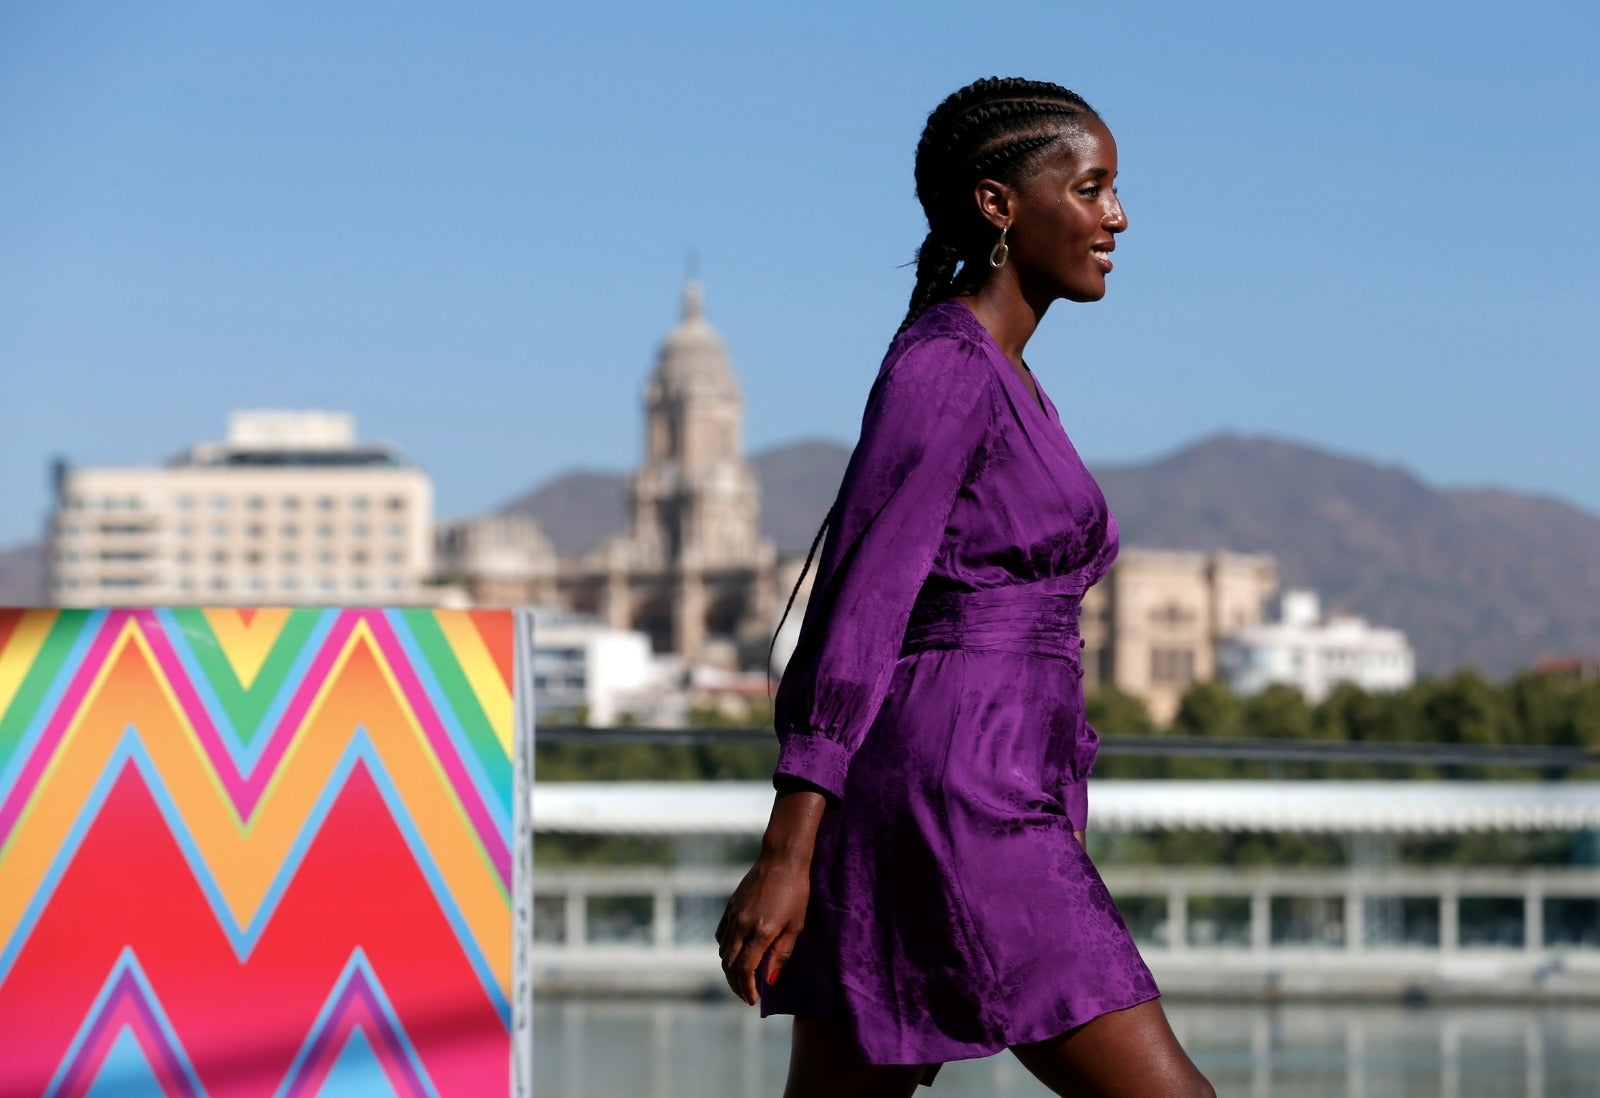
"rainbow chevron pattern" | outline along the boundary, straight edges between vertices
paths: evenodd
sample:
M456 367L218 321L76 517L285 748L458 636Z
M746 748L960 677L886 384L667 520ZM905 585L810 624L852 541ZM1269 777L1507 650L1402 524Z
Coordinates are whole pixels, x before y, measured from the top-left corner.
M228 609L0 610L0 1095L300 1096L320 1094L474 1096L513 1093L513 1038L527 1007L514 936L527 856L519 774L531 745L531 711L517 682L527 619L508 611Z

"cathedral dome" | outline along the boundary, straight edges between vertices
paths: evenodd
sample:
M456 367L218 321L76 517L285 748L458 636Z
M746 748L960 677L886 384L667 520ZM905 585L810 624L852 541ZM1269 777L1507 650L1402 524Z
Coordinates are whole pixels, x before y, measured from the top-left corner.
M696 280L685 284L682 319L663 339L652 381L667 391L680 394L713 395L738 397L738 385L721 337L703 316L703 289Z

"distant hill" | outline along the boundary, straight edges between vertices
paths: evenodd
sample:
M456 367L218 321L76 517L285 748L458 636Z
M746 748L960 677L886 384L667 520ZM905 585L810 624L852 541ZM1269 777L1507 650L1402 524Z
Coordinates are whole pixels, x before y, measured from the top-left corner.
M1277 556L1284 584L1315 586L1329 607L1340 607L1406 630L1425 670L1438 671L1469 663L1499 674L1528 665L1546 653L1600 651L1600 517L1551 499L1493 490L1442 490L1427 486L1408 472L1275 439L1224 435L1201 441L1153 462L1095 470L1130 544L1155 547L1268 551Z
M38 543L27 543L0 550L0 606L30 606L43 604L44 599L44 559L42 545Z
M1329 608L1346 609L1407 631L1425 671L1441 671L1471 663L1498 675L1529 665L1544 654L1600 651L1600 517L1551 499L1494 490L1445 490L1431 487L1404 470L1277 439L1227 434L1211 437L1149 462L1094 468L1122 527L1125 544L1160 548L1261 550L1277 556L1284 584L1315 586ZM835 492L850 451L835 443L811 441L771 449L752 458L763 493L762 529L785 554L804 553ZM534 515L562 552L579 551L624 528L622 476L581 472L557 478L518 500L517 508Z
M813 440L772 448L754 456L751 460L759 482L762 500L761 533L775 542L781 555L803 554L809 548L823 519L832 505L851 452L849 448L831 441Z

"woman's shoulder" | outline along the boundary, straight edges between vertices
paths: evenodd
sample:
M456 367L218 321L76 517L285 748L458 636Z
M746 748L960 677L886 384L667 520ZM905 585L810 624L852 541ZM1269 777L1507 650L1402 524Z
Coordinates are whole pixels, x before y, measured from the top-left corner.
M957 380L980 381L992 372L987 360L992 341L972 311L960 301L952 298L934 303L891 343L879 375L897 382L910 381L917 377L942 378L947 382Z

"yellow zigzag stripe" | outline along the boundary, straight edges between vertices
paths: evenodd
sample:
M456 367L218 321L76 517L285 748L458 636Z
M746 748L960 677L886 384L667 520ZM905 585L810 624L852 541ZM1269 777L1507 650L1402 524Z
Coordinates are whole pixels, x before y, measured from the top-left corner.
M364 621L353 630L249 821L241 820L136 623L130 619L119 632L106 661L0 856L0 941L8 941L126 728L134 725L168 793L186 823L237 924L248 924L359 725L365 729L480 949L510 992L512 917L504 890Z
M57 610L36 610L25 612L5 648L4 659L0 659L0 714L4 714L9 708L27 674L31 670L47 636L58 616Z
M241 614L233 608L207 608L203 613L242 688L249 690L292 612L287 608L265 608L257 610L249 624L245 623Z
M444 635L474 693L483 707L501 747L509 757L513 750L513 730L514 710L512 696L481 634L466 614L441 613L435 616L435 622Z

